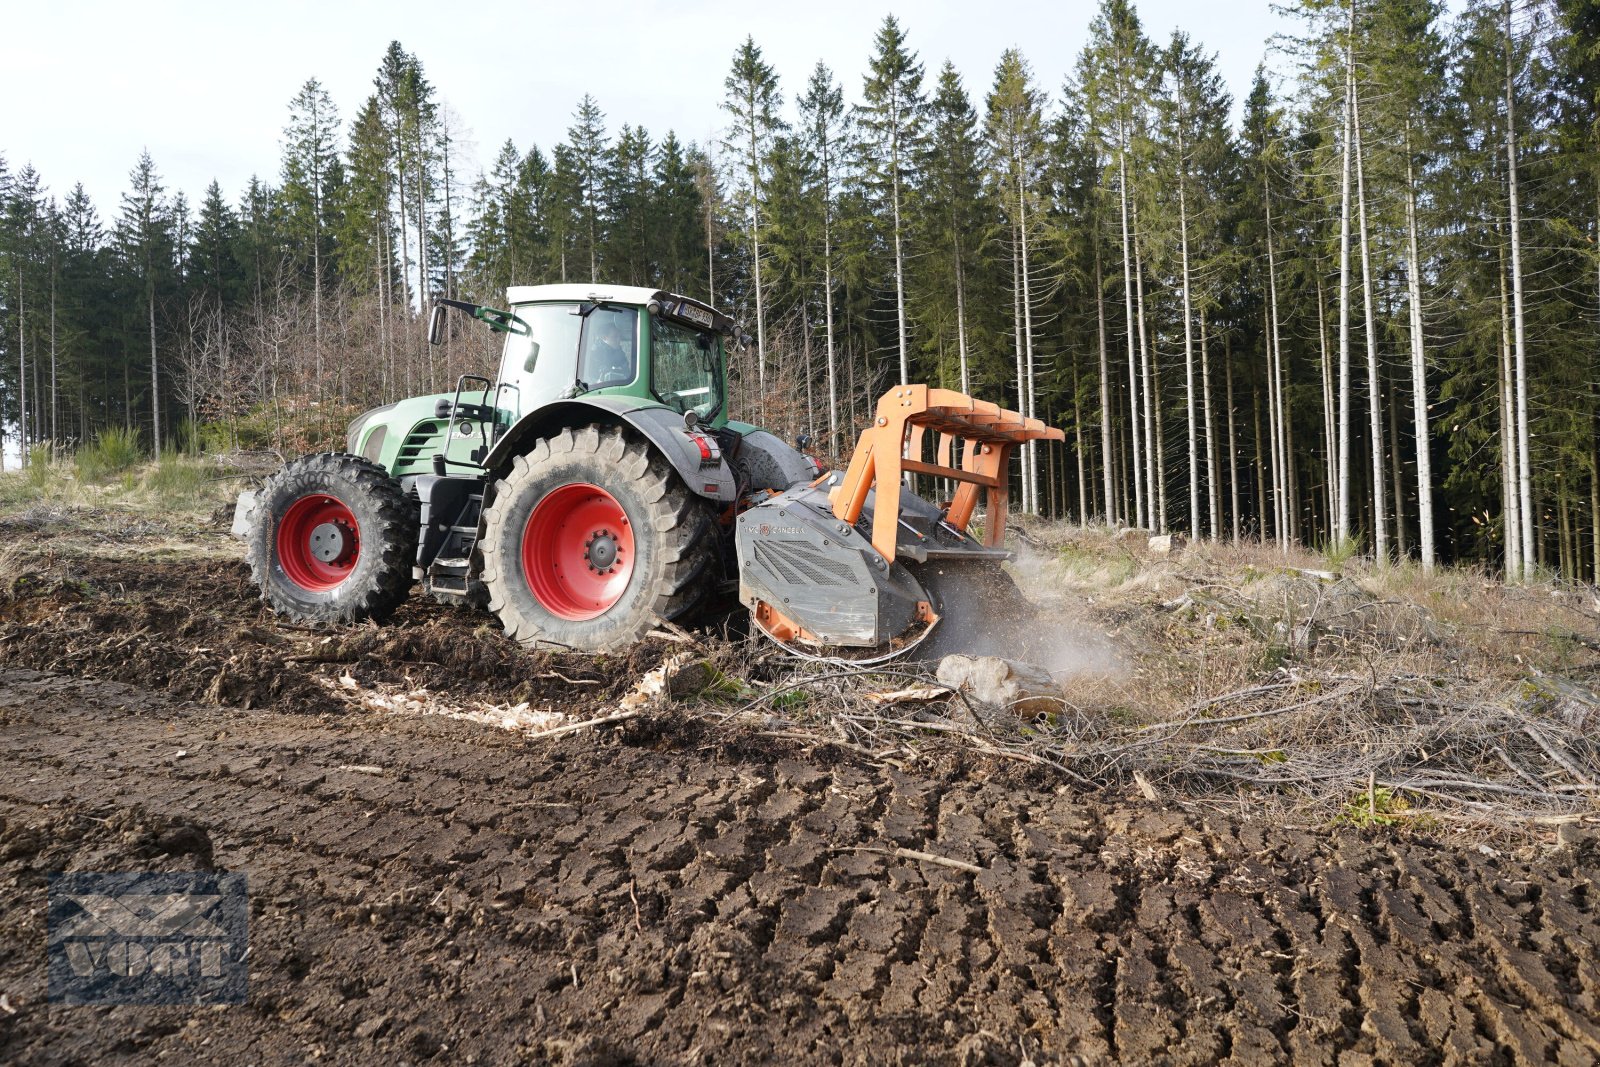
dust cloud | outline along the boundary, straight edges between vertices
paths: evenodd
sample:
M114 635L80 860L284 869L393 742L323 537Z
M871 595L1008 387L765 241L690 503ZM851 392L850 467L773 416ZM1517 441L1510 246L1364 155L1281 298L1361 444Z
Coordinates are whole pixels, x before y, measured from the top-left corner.
M996 656L1039 666L1059 681L1082 676L1111 677L1121 675L1126 667L1110 636L1084 620L1081 607L1051 571L1051 560L1022 544L1007 567L1010 573L995 566L931 561L916 575L940 602L941 622L919 651L921 659L937 659L950 654Z

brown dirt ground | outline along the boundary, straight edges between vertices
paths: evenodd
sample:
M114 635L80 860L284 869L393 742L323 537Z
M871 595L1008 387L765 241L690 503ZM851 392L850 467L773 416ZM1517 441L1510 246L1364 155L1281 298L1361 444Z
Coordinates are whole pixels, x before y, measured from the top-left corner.
M539 741L448 718L352 711L315 679L348 675L361 685L422 685L463 698L601 713L664 653L648 644L623 661L527 653L506 643L483 618L415 603L391 626L320 635L280 624L261 611L242 565L220 557L161 568L85 558L16 576L0 609L0 888L1 1062L420 1062L600 1064L755 1063L1593 1063L1600 1058L1600 925L1592 845L1569 846L1532 858L1420 837L1233 821L1073 794L1052 781L956 757L928 776L863 764L836 750L791 748L667 711L605 731ZM50 871L194 869L245 871L252 896L250 1002L229 1008L51 1006L44 1001L45 886ZM894 854L911 849L982 867L976 874Z

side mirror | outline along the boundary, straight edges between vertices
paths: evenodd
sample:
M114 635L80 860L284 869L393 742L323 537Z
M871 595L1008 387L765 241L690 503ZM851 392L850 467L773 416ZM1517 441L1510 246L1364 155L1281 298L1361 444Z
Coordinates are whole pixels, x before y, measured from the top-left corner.
M803 453L810 453L814 445L814 439L811 434L802 432L796 438L795 444L798 450Z
M447 311L446 307L440 304L435 304L431 310L428 325L428 341L430 345L438 346L444 343L446 331L445 315Z

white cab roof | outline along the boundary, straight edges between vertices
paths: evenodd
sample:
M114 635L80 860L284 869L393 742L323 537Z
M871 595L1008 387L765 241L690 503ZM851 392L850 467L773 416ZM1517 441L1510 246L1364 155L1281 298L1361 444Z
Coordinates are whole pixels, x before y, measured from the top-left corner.
M595 283L568 283L530 286L512 286L507 289L507 301L514 306L528 303L546 301L605 301L642 306L657 298L660 290L644 287L607 285Z

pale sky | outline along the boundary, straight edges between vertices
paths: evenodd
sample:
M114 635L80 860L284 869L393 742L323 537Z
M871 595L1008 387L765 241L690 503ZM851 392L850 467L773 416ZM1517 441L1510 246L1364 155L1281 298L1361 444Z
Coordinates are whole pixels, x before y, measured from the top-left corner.
M683 140L705 142L722 124L723 83L735 48L750 34L778 74L788 110L818 59L826 61L856 101L875 32L886 14L896 14L931 78L947 57L954 61L979 111L1001 51L1016 45L1031 62L1039 85L1055 96L1086 40L1095 3L1000 0L811 0L779 6L716 0L618 0L605 4L485 1L463 6L407 0L281 0L265 3L99 0L5 0L0 9L0 151L14 172L31 161L57 198L81 180L107 222L116 215L127 174L148 147L169 192L182 189L195 205L213 177L234 204L253 173L276 185L288 102L309 77L322 81L346 125L366 99L383 52L392 39L417 56L442 100L455 110L472 138L469 155L486 168L507 136L524 152L533 141L545 149L562 138L582 93L594 94L609 125L643 124L657 140L671 127ZM1273 33L1294 28L1263 0L1206 4L1177 0L1136 0L1146 34L1163 45L1177 27L1214 52L1238 105Z

